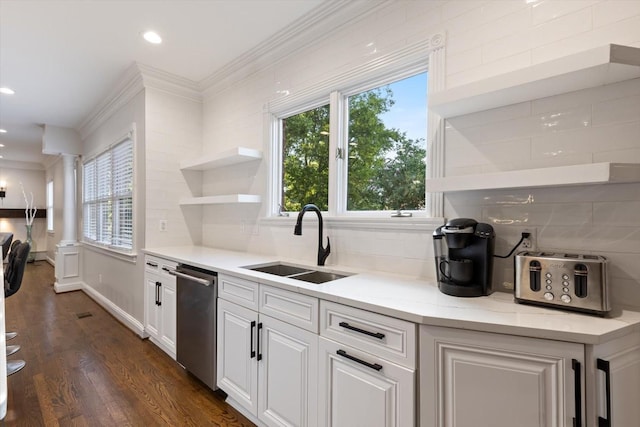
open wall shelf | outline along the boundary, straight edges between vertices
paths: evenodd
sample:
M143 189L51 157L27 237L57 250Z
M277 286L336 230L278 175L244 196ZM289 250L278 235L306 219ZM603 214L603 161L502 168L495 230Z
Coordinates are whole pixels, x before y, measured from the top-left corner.
M554 186L640 182L640 164L618 163L605 163L600 163L533 169L447 177L427 180L426 187L428 192L448 192L491 189L524 188Z
M429 109L437 113L444 118L453 117L513 104L632 79L640 78L640 48L609 44L604 46L592 49L478 81L429 94Z
M198 197L187 198L181 199L179 203L181 206L196 205L208 205L240 203L251 204L261 203L261 198L259 195L237 194L231 194L229 195L222 195Z
M202 171L215 169L218 168L262 159L262 152L258 150L242 147L238 147L230 150L206 156L193 160L182 162L180 166L182 170Z

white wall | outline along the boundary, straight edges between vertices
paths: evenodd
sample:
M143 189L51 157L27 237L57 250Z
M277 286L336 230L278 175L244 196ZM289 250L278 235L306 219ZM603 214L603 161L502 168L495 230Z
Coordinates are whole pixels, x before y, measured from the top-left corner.
M180 161L196 159L200 156L202 148L202 106L200 102L148 88L146 92L146 120L145 164L146 198L145 247L197 244L201 243L202 211L196 208L181 208L178 203L180 199L192 196L191 186L200 188L201 183L201 172L180 172ZM166 231L160 231L160 220L166 221Z
M33 193L34 206L39 210L46 210L45 187L45 171L41 168L28 163L14 162L15 167L7 166L7 161L0 166L0 181L5 181L7 186L5 198L1 202L0 208L25 209L26 205L20 184L21 182L28 199ZM38 260L44 258L47 246L46 233L46 218L34 219L32 230L33 249ZM24 216L20 218L4 218L0 216L0 231L14 233L14 239L26 240L26 220Z
M269 140L263 106L284 90L294 93L440 31L446 31L446 86L451 87L608 43L640 46L640 1L513 1L398 1L332 33L307 48L297 50L283 60L271 64L255 63L258 71L205 99L203 152L214 152L241 145L264 150L268 157L258 165L210 172L204 175L203 195L230 192L255 192L267 198ZM447 148L445 175L603 160L638 161L640 108L638 81L549 99L449 121L445 137ZM537 227L539 247L559 250L602 253L610 258L614 301L640 307L640 267L638 263L640 226L640 188L637 183L603 187L593 186L525 191L489 191L447 195L445 202L445 217L469 216L495 225L498 235L497 252L505 252L515 242L523 225ZM328 264L343 264L433 279L430 229L399 232L327 228L334 246ZM261 206L215 206L203 208L203 245L271 253L311 262L315 260L316 234L310 231L301 238L292 236L292 228L259 221L266 213L265 203ZM496 286L513 279L510 263L498 262L495 275ZM560 149L572 151L569 156L555 156ZM551 120L558 113L560 120Z
M104 122L90 135L83 140L84 158L100 153L110 145L115 143L129 131L134 123L136 127L135 159L134 213L135 219L134 244L138 250L144 248L145 236L145 148L145 93L143 89L134 97ZM106 252L85 244L82 256L82 276L84 284L142 323L144 315L143 298L143 261L136 262L116 258ZM81 240L82 234L80 230L77 238ZM139 259L143 259L142 253L138 253ZM80 218L82 210L78 210Z
M54 192L53 196L54 206L53 212L54 216L53 227L53 232L47 232L46 257L55 262L56 245L62 240L64 220L63 222L64 194L64 173L62 157L58 157L46 170L46 175L45 184L53 179ZM78 195L82 194L78 190ZM46 196L46 187L45 189L45 198ZM77 217L81 217L80 213Z

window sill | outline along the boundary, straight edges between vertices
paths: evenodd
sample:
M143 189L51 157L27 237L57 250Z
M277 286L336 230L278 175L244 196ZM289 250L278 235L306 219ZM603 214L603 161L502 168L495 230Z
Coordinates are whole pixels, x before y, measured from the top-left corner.
M323 222L326 227L337 229L352 229L376 231L384 230L399 231L433 231L438 227L444 224L444 218L411 217L403 218L379 217L368 217L346 216L332 217L323 215ZM276 227L289 227L294 228L297 217L296 214L288 216L280 216L266 217L259 220L262 225ZM317 218L315 214L307 215L305 217L305 221L317 222Z
M135 264L137 261L137 252L130 253L119 251L118 250L98 245L84 241L81 242L82 246L91 251L127 262Z

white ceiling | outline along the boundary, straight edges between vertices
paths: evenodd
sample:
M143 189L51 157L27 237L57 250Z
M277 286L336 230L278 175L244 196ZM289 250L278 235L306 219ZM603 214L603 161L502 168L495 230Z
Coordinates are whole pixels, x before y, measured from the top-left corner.
M0 135L2 163L8 167L11 161L45 163L48 157L41 153L42 124L76 128L97 104L107 96L118 80L134 61L199 82L230 62L328 1L324 0L72 0L0 0L0 86L9 86L17 92L14 96L0 95L0 128L9 131ZM163 38L162 45L151 45L140 37L141 32L150 29L157 31Z

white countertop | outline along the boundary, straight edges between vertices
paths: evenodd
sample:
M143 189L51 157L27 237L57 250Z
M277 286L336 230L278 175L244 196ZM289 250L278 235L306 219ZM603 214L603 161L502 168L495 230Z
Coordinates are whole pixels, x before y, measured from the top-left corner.
M300 262L262 255L195 246L176 247L148 248L143 252L218 272L246 278L265 284L372 311L421 324L425 324L590 344L598 344L640 329L640 313L616 308L606 318L554 309L515 304L512 294L497 292L488 297L465 298L448 296L440 292L435 282L378 273L359 272L351 268L328 265L326 269L358 274L319 285L241 268L278 261L300 264ZM312 265L306 265L311 268L318 268Z

